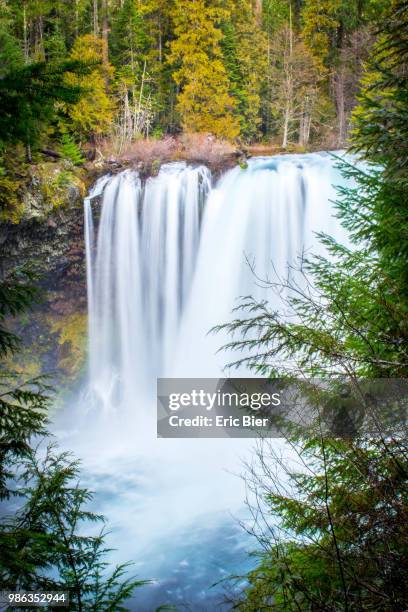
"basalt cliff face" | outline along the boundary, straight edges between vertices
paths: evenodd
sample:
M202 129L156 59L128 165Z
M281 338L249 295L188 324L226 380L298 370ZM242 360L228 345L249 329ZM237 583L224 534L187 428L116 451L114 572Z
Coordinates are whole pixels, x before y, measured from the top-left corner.
M0 242L2 275L15 267L28 265L39 274L39 284L43 289L43 300L28 314L10 323L23 339L23 349L19 355L17 368L23 372L32 375L47 373L53 374L56 380L65 379L69 381L78 376L84 363L86 340L86 284L83 230L83 199L88 185L93 179L93 173L89 176L84 172L67 172L65 168L55 164L45 164L32 169L29 182L22 198L22 212L18 223L5 221L0 224Z

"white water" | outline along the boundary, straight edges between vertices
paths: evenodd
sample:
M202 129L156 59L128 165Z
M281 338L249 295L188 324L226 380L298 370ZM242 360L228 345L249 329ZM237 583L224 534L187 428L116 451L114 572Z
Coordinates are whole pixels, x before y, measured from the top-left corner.
M324 154L251 159L248 169L236 168L230 171L212 188L210 171L204 167L192 168L183 163L165 164L156 178L151 178L143 185L136 172L127 171L98 183L86 202L86 236L88 267L90 386L103 409L109 412L155 385L156 376L200 377L221 375L228 356L216 352L229 338L208 333L211 328L230 319L238 298L250 294L260 299L273 300L273 306L279 307L275 296L257 281L251 268L255 267L257 278L286 277L290 269L297 266L300 255L305 251L319 252L321 248L315 238L315 232L321 231L343 238L338 221L334 218L331 203L335 196L334 186L340 179L332 158ZM103 191L103 199L96 240L91 208L91 199Z
M179 163L164 166L157 177L148 179L144 186L136 173L128 171L97 184L85 205L86 244L88 267L89 332L90 375L91 389L104 411L108 412L119 405L128 406L130 401L143 395L155 384L155 378L171 369L182 314L189 296L199 244L199 228L201 212L210 187L210 172L204 167L194 169ZM93 227L91 199L100 193L102 187L103 201L96 239Z
M225 553L231 546L230 534L223 542L224 524L231 526L230 512L240 513L245 493L242 481L231 473L241 472L240 457L251 452L248 440L227 439L157 440L155 430L155 380L157 376L198 377L220 377L231 356L217 350L230 339L224 334L207 334L213 326L230 320L238 297L250 294L270 301L275 308L281 307L275 294L258 284L247 261L254 265L258 278L285 277L303 251L317 253L322 251L314 233L323 231L344 241L344 234L333 214L334 187L342 181L329 154L315 154L252 159L247 169L234 168L215 183L206 167L192 168L182 163L169 164L143 185L135 171L101 179L85 202L85 220L89 313L89 380L87 402L93 420L82 440L86 440L87 465L98 490L104 482L101 507L117 534L111 543L120 550L119 560L136 559L142 578L159 578L165 584L176 581L177 590L165 590L155 604L188 599L188 588L197 589L220 578L214 568L202 570L201 559L220 558L220 571L233 572L237 569L225 560ZM202 608L190 597L194 609L206 609L208 593L201 594ZM174 567L185 568L177 583ZM134 609L150 610L152 600ZM205 537L217 541L210 550ZM91 429L97 431L92 443L88 436ZM245 555L242 551L235 559L238 564Z

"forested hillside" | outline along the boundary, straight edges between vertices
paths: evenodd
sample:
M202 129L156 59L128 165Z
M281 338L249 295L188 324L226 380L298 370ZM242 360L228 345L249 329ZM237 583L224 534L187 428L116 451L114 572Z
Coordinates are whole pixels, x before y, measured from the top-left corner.
M51 208L63 199L68 184L83 185L83 176L76 169L87 160L147 157L150 164L177 157L209 162L208 143L220 142L231 152L228 142L237 148L260 142L264 150L300 151L338 148L345 145L360 79L387 2L380 0L129 0L0 0L0 101L2 109L0 148L0 215L3 220L16 222L25 214L22 202L30 184L45 185L45 197ZM61 161L60 172L46 165L34 169L32 164Z
M245 142L262 140L276 142L285 147L295 143L306 147L312 142L335 147L344 142L359 80L373 38L371 23L378 20L387 1L381 0L237 0L91 0L1 0L1 27L2 78L25 66L40 62L55 68L68 60L80 61L91 67L86 77L66 70L66 81L84 88L79 102L58 104L53 118L42 134L68 148L72 138L77 144L107 136L123 144L135 138L178 133L182 130L210 132L218 137Z

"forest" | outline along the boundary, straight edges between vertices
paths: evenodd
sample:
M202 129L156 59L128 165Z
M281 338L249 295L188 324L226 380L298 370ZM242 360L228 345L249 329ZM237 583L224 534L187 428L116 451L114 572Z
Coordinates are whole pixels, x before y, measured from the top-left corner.
M17 200L25 162L54 154L79 165L94 155L97 144L107 157L125 153L131 144L145 138L164 139L170 149L174 144L171 138L190 133L210 133L216 138L241 144L262 143L282 150L332 149L344 146L363 68L375 38L375 27L388 3L383 0L295 0L264 0L193 1L130 0L20 1L2 0L0 28L1 44L1 89L3 116L13 147L4 138L1 144L2 184L2 215L16 217ZM25 78L32 78L32 87L24 90Z
M49 127L48 135L59 142L65 133L79 143L103 137L115 138L122 145L132 139L150 135L154 137L186 131L208 131L221 138L251 142L262 140L276 142L285 147L296 144L307 147L311 141L330 148L344 144L363 66L369 55L374 36L373 27L388 3L383 0L295 0L184 1L132 0L21 1L3 0L2 5L2 34L4 49L2 63L4 73L40 62L53 70L64 69L63 62L79 61L92 67L86 78L68 72L67 81L73 85L86 85L84 95L76 104L61 105L59 112Z
M154 576L139 578L128 563L111 564L103 513L94 511L92 491L81 481L82 467L75 457L59 448L51 434L56 385L72 386L81 379L86 358L86 298L72 290L83 270L84 248L70 244L70 252L41 246L55 232L54 241L79 240L78 204L98 177L149 157L149 177L157 176L163 161L209 162L208 148L233 156L236 167L246 173L251 155L292 155L346 149L351 157L336 157L344 181L336 198L336 217L349 236L348 246L321 232L318 238L327 255L311 253L300 263L311 284L303 291L287 277L265 283L285 301L281 311L252 296L242 298L231 321L218 321L213 333L228 333L234 368L245 366L264 377L294 380L300 375L328 380L337 375L350 387L362 379L373 385L360 402L371 407L383 381L406 380L408 371L408 1L397 0L0 0L0 235L2 247L0 290L0 503L0 590L68 591L71 611L159 610L178 609L172 600L152 609L133 602ZM258 441L244 474L252 525L247 530L253 539L252 567L242 574L226 577L225 610L303 612L405 611L408 605L408 451L405 401L392 407L391 423L398 410L399 427L387 433L375 430L323 435L319 427L291 430L285 435L299 469L281 455L273 440ZM54 377L38 364L49 349L50 337L58 346L48 359L64 374ZM59 284L62 277L72 295L65 301ZM331 409L337 414L343 409L344 393ZM35 234L34 250L27 247L30 234ZM16 239L21 251L10 250Z

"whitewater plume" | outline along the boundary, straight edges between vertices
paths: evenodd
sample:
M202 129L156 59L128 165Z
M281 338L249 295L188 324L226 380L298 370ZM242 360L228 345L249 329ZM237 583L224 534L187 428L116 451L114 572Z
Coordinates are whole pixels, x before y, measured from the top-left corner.
M136 172L128 171L104 179L96 185L85 203L85 232L87 259L89 318L89 343L91 391L106 411L143 392L154 383L156 377L168 370L174 350L181 317L191 284L199 243L199 228L202 209L211 185L210 171L205 167L191 168L182 163L163 166L157 177L149 178L144 184ZM92 204L100 195L102 200L97 232L94 231Z
M101 179L85 202L85 216L88 282L89 320L90 388L106 411L129 404L129 399L154 391L156 376L201 377L221 376L228 356L217 351L229 338L208 334L211 327L230 320L239 296L252 295L260 299L277 300L259 279L268 279L273 274L283 277L296 267L300 255L306 251L320 252L314 232L321 231L344 238L331 203L335 196L334 186L341 180L332 158L327 153L252 159L245 169L238 167L228 171L214 186L210 171L203 166L192 167L182 162L163 165L158 175L143 182L137 172L128 170L117 175ZM98 195L101 200L100 208L95 204Z
M198 378L224 375L224 366L232 357L218 349L231 338L207 333L213 326L230 320L240 294L267 300L273 308L281 308L279 297L257 280L287 275L289 264L296 266L301 252L318 253L322 250L315 233L323 230L344 243L344 233L333 213L334 185L344 183L330 154L312 154L249 159L248 168L233 168L216 180L207 168L178 163L164 165L157 176L144 181L135 170L99 179L85 202L85 223L89 316L89 381L78 402L81 418L72 418L72 410L66 410L67 427L75 429L66 442L85 463L91 488L98 492L95 510L108 516L114 528L110 541L118 562L135 559L142 577L158 579L157 588L147 589L140 609L156 609L163 601L179 603L179 596L194 602L209 601L207 586L220 581L219 570L239 576L250 569L236 566L247 541L241 533L230 534L231 514L245 521L245 484L237 475L251 459L252 439L224 438L169 439L156 437L155 378L160 375ZM273 442L282 454L289 452L283 441L278 439ZM215 590L214 601L222 600Z

